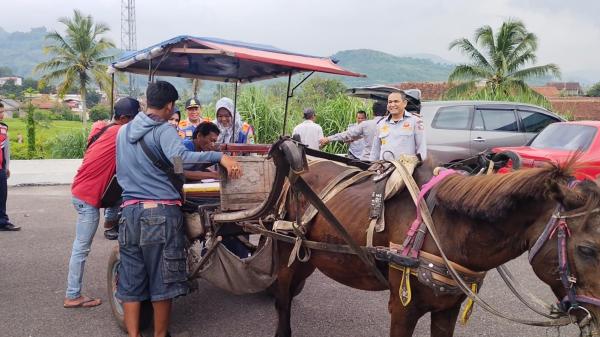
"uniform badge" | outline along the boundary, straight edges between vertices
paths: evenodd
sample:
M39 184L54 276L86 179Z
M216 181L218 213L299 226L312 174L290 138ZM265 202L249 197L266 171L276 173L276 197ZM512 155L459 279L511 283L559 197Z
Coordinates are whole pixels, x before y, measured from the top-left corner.
M389 132L389 126L387 125L385 125L381 127L380 130L382 133L386 133Z
M424 124L422 120L418 120L416 124L417 124L416 127L417 125L417 129L421 131L424 130Z
M404 122L402 127L406 129L409 129L411 127L411 123L409 122Z

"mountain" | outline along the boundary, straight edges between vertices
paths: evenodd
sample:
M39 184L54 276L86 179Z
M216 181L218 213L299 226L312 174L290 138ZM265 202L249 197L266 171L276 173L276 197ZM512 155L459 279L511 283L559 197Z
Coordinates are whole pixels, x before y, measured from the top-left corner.
M32 73L33 68L39 63L47 59L42 50L44 43L44 37L48 32L45 27L33 28L28 32L7 32L0 27L0 67L7 67L11 69L14 75L25 77L32 77L37 78L40 76Z
M339 60L338 64L344 67L363 74L367 75L367 78L339 78L345 83L350 86L355 86L377 84L386 84L404 82L445 81L454 67L453 65L436 63L428 59L397 56L374 50L366 49L339 51L331 57L335 60Z

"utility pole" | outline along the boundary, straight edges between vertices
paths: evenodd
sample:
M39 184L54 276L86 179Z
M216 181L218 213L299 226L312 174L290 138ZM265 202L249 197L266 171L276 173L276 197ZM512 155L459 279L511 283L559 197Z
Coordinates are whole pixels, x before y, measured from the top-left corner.
M135 9L135 0L121 0L121 49L125 51L132 51L137 50L136 28ZM129 73L129 95L133 97L137 97L134 74Z

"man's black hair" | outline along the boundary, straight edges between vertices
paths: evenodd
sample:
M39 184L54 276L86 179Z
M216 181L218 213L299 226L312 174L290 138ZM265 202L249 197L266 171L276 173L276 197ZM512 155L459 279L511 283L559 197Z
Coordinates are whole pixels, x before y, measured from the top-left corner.
M196 139L198 136L200 134L205 137L209 135L211 132L216 134L219 135L220 133L218 126L211 122L202 122L197 126L192 135L192 139Z
M3 108L4 106L2 102L0 100L0 108Z
M305 108L303 112L303 118L307 120L313 118L313 117L315 114L315 110L311 108Z
M366 118L367 114L364 110L360 110L356 112L357 116L359 114L363 114Z
M174 86L168 82L164 81L158 81L148 84L146 92L147 104L148 108L161 109L165 107L169 103L175 102L179 97L178 93Z
M385 116L387 112L387 103L382 101L375 101L372 107L374 117L375 116Z

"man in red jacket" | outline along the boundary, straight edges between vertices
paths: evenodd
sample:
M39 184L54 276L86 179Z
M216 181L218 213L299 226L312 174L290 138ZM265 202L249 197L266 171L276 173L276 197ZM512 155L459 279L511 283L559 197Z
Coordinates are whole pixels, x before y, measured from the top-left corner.
M81 294L81 289L85 262L90 251L92 241L99 223L99 214L102 196L116 170L116 138L119 128L133 119L140 109L140 105L137 100L128 97L120 100L115 104L114 118L112 123L103 125L96 123L90 134L87 147L82 164L78 170L71 188L73 204L78 214L76 229L76 235L73 245L69 266L66 295L63 304L64 308L91 307L100 305L102 301L98 298L91 298ZM105 222L115 223L118 219L119 206L105 209Z

